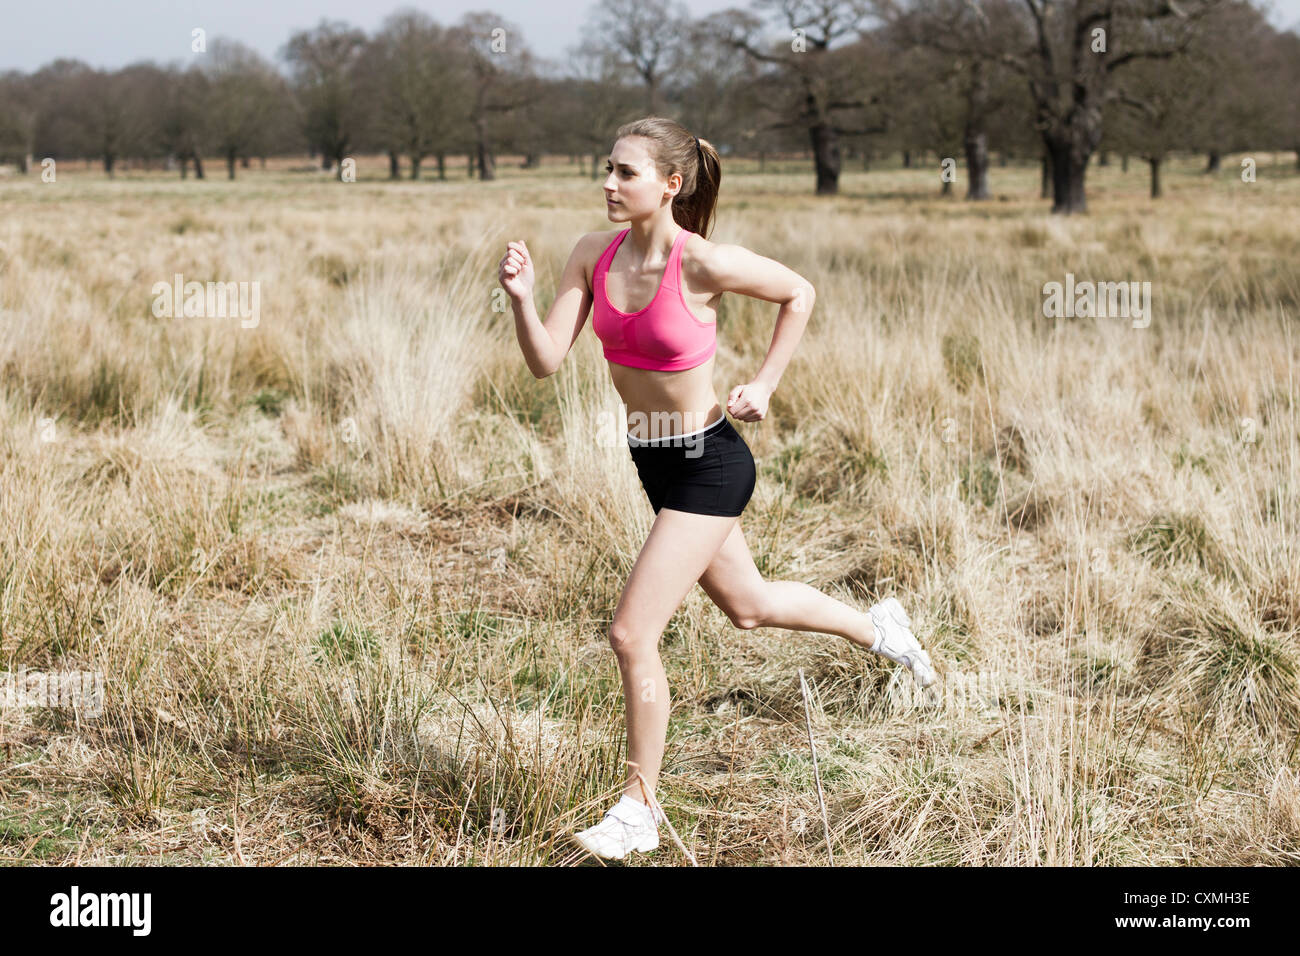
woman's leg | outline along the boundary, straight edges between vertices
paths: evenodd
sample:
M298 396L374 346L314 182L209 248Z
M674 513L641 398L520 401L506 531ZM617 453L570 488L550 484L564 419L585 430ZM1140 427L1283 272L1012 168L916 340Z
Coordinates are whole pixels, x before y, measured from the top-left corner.
M727 538L698 582L714 603L725 612L735 626L742 629L768 626L838 635L869 651L876 640L875 629L868 615L802 582L764 580L755 565L738 520Z
M695 514L662 507L633 567L613 616L608 636L622 676L626 715L629 760L636 762L653 795L665 746L670 700L666 678L658 652L658 642L671 617L719 550L739 518ZM638 801L645 800L635 774L631 772L624 791Z

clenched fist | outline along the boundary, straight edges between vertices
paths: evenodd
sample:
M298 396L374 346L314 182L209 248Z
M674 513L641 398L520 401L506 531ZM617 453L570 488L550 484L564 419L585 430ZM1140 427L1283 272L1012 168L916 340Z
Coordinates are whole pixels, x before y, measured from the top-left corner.
M531 257L524 241L512 241L507 244L507 254L500 260L498 277L501 285L514 300L521 301L532 292L534 281L534 271Z

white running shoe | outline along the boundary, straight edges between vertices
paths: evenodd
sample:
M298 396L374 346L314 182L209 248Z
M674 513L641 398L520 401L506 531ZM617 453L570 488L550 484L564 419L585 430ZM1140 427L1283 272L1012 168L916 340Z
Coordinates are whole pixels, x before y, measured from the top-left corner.
M607 812L600 823L575 835L576 841L591 853L599 857L611 859L621 859L633 851L647 852L655 850L659 845L657 817L661 818L661 814L654 814L646 804L624 795L617 804Z
M910 619L896 598L892 597L871 607L868 611L878 636L876 646L871 650L909 668L918 686L925 688L934 683L936 676L927 652L922 648L912 632Z

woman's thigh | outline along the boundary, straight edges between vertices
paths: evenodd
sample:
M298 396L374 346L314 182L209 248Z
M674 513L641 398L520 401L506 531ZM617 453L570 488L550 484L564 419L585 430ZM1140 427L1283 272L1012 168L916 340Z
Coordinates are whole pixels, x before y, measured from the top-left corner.
M738 520L698 582L713 602L725 613L735 626L745 628L756 626L762 619L764 610L762 605L766 584L754 562Z
M614 613L611 635L620 640L657 640L693 585L698 581L737 522L739 517L695 514L665 507L659 511L634 565Z

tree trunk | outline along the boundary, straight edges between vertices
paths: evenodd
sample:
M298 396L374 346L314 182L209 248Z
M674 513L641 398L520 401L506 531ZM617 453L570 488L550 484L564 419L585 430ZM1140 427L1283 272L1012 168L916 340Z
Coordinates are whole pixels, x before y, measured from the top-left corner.
M1109 151L1103 150L1099 152L1098 162L1098 166L1109 166L1110 164Z
M981 129L976 131L968 125L965 140L965 150L969 181L966 200L986 200L990 198L988 186L988 172L989 164L986 133Z
M396 150L388 150L389 166L389 180L396 180L400 179L400 159Z
M473 151L467 152L467 174L469 179L473 179L475 172L475 157Z
M1221 167L1221 156L1219 152L1215 150L1211 150L1208 154L1206 167L1204 171L1207 174L1213 174L1218 172Z
M113 177L114 167L116 157L110 152L105 152L103 155L103 164L105 173L110 177Z
M204 179L205 175L201 156L197 150L194 150L191 154L195 169L195 174L197 179Z
M1122 163L1121 161L1121 173L1127 173L1128 169L1128 161L1129 157L1126 151L1121 154Z
M477 156L480 181L495 181L495 161L489 143L486 114L481 114L477 119L476 124Z
M837 133L831 123L821 122L810 127L810 136L816 173L816 195L835 195L838 191L838 179L841 169L841 160Z
M1052 155L1053 213L1066 214L1083 213L1087 211L1085 185L1085 176L1089 155L1081 149L1074 148L1068 139L1054 139L1048 142Z
M413 153L410 157L411 168L410 179L413 181L420 179L420 169L423 156Z
M228 174L228 179L233 180L236 178L236 155L234 150L227 150L226 159Z
M180 175L183 180L187 178L189 159L186 154L180 154L178 158L180 170Z
M242 168L247 169L251 168L250 157L245 155L241 157L241 164Z
M1156 199L1161 197L1160 169L1161 161L1160 157L1148 157L1147 159L1150 169L1150 198Z
M326 171L330 170L332 163L331 158L327 150L322 149L321 156L321 168Z
M911 151L905 149L902 154L902 164L904 169L910 169L912 165Z
M1051 161L1051 153L1044 151L1041 161L1041 175L1040 198L1047 199L1051 197L1052 170Z
M439 180L444 181L446 180L446 154L440 150L436 155Z
M988 83L984 60L976 56L972 62L970 70L970 82L967 94L967 108L964 132L964 147L969 180L966 200L989 200L988 177L989 160L987 145L986 118L989 112L988 95Z

